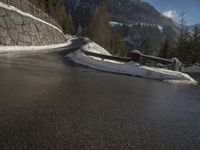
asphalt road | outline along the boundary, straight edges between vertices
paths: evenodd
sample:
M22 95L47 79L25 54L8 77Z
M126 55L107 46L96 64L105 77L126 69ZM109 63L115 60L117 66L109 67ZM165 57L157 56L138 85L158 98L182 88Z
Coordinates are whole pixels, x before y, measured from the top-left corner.
M73 46L63 51L38 54L19 54L4 56L0 56L0 149L3 150L102 150L186 150L200 150L200 86L192 86L174 85L157 81L143 79L134 77L105 73L73 64L63 56L68 52L74 50L81 45L79 40L75 42L76 48ZM200 79L198 74L195 78Z

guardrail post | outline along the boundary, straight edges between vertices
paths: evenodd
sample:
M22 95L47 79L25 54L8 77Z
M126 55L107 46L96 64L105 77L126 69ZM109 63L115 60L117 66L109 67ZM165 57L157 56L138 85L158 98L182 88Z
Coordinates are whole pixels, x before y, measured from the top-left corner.
M173 58L171 59L175 62L173 63L174 65L174 70L177 71L181 71L182 64L177 58Z
M138 50L134 50L130 52L131 61L132 60L136 62L140 62L141 56L142 58L142 53Z

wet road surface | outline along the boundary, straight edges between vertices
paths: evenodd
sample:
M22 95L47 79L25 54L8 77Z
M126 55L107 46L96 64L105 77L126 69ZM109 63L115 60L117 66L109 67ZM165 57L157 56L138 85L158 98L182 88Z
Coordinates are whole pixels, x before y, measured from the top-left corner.
M177 150L200 150L200 86L194 86L174 85L157 81L143 79L134 77L111 74L97 71L72 64L62 56L71 49L66 50L66 51L51 53L20 55L5 57L0 57L0 150L91 150L95 149L102 150ZM199 75L195 75L195 79L200 79Z

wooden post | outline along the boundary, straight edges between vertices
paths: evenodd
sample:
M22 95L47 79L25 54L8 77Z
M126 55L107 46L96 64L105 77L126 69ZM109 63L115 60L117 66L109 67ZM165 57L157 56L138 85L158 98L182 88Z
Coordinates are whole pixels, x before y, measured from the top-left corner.
M140 62L141 56L142 58L142 53L138 50L134 50L130 52L131 59L136 62Z
M174 64L174 70L177 71L181 71L182 63L176 58L172 58L173 62L174 60L173 66Z

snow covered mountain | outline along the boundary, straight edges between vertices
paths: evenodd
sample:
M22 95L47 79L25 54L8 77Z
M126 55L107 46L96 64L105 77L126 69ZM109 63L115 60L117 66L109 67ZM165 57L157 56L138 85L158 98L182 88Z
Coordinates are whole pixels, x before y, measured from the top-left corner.
M91 17L96 7L101 4L106 4L110 22L114 29L116 29L121 35L125 42L129 45L128 49L138 48L142 42L146 37L152 39L152 45L155 45L154 49L158 49L159 46L167 35L173 42L177 36L178 32L178 28L175 24L171 19L164 16L148 3L141 0L63 0L66 6L70 11L72 15L75 26L77 27L79 24L83 26L87 26L90 22ZM126 28L126 32L124 31Z
M188 26L188 28L191 32L195 27L199 27L200 29L200 23L198 24L196 24Z
M158 24L162 26L168 25L175 29L176 29L176 26L170 18L165 17L152 6L148 3L144 2L140 0L62 0L65 4L70 10L76 24L84 24L89 23L87 18L90 18L94 10L98 5L103 3L107 5L110 19L112 21L120 22L129 24L133 24L139 22L154 24ZM88 16L84 16L84 14L88 14ZM83 19L81 18L85 18L85 20Z

